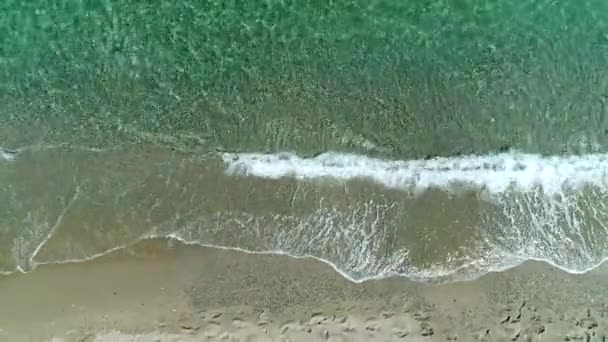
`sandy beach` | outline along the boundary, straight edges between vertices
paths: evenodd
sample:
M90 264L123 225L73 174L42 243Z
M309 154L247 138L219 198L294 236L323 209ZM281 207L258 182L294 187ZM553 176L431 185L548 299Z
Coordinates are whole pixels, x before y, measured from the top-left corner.
M344 279L326 264L310 259L295 259L285 256L253 255L240 252L184 245L165 240L143 242L132 248L121 250L88 262L57 265L43 265L28 274L13 274L0 278L0 340L6 341L433 341L605 341L608 335L607 298L608 281L603 270L599 269L584 275L570 275L539 262L530 262L505 272L489 274L477 280L441 285L420 284L403 279L386 279L355 284Z

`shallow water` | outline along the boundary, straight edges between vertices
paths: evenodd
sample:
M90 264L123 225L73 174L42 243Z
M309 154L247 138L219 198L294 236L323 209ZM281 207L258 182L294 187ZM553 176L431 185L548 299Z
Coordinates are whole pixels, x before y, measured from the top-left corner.
M475 278L488 272L506 269L527 260L543 260L570 272L581 273L598 266L608 255L608 230L604 224L608 212L605 207L608 157L600 154L563 157L544 157L513 152L496 155L459 157L412 161L384 160L349 154L326 154L310 158L300 158L294 155L214 154L190 154L157 147L133 146L99 151L58 147L20 151L15 159L0 164L1 192L2 272L29 271L38 264L83 260L150 238L173 238L189 243L261 253L277 253L322 259L353 281L400 275L423 281L449 281Z

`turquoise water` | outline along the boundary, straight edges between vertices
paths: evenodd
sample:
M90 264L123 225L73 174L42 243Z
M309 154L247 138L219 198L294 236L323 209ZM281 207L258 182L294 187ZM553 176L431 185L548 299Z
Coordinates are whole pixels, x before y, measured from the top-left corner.
M397 273L424 279L461 273L466 277L512 266L526 259L544 260L576 273L597 266L608 254L604 224L604 161L608 134L608 3L601 1L391 1L90 1L64 0L51 3L6 1L0 4L0 144L6 149L0 156L0 270L29 270L39 263L84 259L151 236L175 237L190 242L255 251L308 255L328 261L354 280ZM349 161L316 159L301 164L290 154L278 158L289 161L291 173L281 174L281 162L270 161L262 171L247 163L231 174L223 152L289 153L310 158L328 151L348 154ZM392 184L377 183L389 174L387 170L398 170ZM482 161L463 170L470 156L481 156ZM576 159L536 160L541 156L574 156ZM507 153L513 153L521 165L509 167ZM454 158L437 167L432 160L439 156ZM391 160L416 162L418 166L381 163ZM364 156L378 158L364 165L358 162Z
M606 62L608 45L608 5L603 1L537 1L515 2L493 1L309 1L216 1L138 2L65 0L52 3L5 1L0 9L0 47L0 89L3 145L15 146L39 143L67 143L101 147L130 142L151 142L185 149L275 151L287 149L310 153L332 149L366 151L361 142L369 139L380 153L404 157L494 151L506 146L544 153L598 149L605 141Z

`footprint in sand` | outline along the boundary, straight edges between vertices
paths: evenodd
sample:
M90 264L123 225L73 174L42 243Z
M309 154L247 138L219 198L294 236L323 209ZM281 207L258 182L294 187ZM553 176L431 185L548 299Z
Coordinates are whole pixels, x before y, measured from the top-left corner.
M324 315L321 313L314 313L308 323L308 324L312 326L325 324L329 321L329 317Z
M290 320L285 322L280 325L279 330L281 334L287 334L292 331L296 331L301 330L301 326L294 321L292 320Z
M254 326L250 323L245 321L245 320L238 318L234 318L232 321L232 326L237 329L244 329L253 327Z
M379 323L376 317L371 317L365 320L365 330L369 332L374 333L378 331L379 329Z
M340 324L344 324L347 320L347 317L345 316L337 316L339 317L335 317L333 321L336 323Z
M269 325L273 322L269 314L265 312L263 312L259 314L258 317L257 325L261 327L267 326Z

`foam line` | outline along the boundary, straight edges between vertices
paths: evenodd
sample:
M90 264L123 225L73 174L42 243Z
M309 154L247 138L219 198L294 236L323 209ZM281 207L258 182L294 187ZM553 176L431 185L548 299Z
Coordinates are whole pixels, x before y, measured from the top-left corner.
M406 161L377 159L361 155L328 152L309 158L302 158L290 153L272 154L246 153L225 153L221 155L229 174L259 177L273 179L288 177L299 179L331 178L344 181L359 178L368 179L389 188L418 191L430 188L446 188L455 184L469 184L493 193L501 193L511 189L526 191L539 186L546 194L556 194L564 190L589 185L605 188L608 184L608 154L592 154L573 156L543 156L536 154L512 152L491 155L444 157L425 160L412 160Z
M28 270L18 267L13 271L8 271L0 272L0 275L10 275L16 272L23 273L28 273L40 266L56 264L70 264L91 261L98 258L129 247L134 245L142 241L157 239L174 240L185 245L192 245L223 250L233 251L253 255L279 255L289 257L295 259L312 259L327 265L347 280L354 283L362 283L368 281L403 276L415 281L419 281L423 282L428 281L437 280L437 278L448 278L447 282L470 280L476 279L486 274L494 272L502 272L520 265L526 261L537 261L544 262L567 273L574 274L583 274L593 270L605 262L605 260L583 271L575 271L567 269L545 259L539 258L528 258L522 259L512 256L510 257L512 260L505 264L499 265L495 265L474 274L467 274L450 280L449 277L454 275L461 269L476 263L476 261L466 264L454 269L441 269L432 271L428 270L420 271L413 274L390 272L383 273L368 277L356 278L352 277L341 269L335 264L327 260L311 255L294 255L281 250L271 251L253 251L246 249L236 247L222 246L204 243L200 241L184 239L177 234L170 234L166 235L151 235L137 239L126 245L117 246L102 252L87 257L46 262L32 262L32 268ZM441 280L438 283L446 282Z

